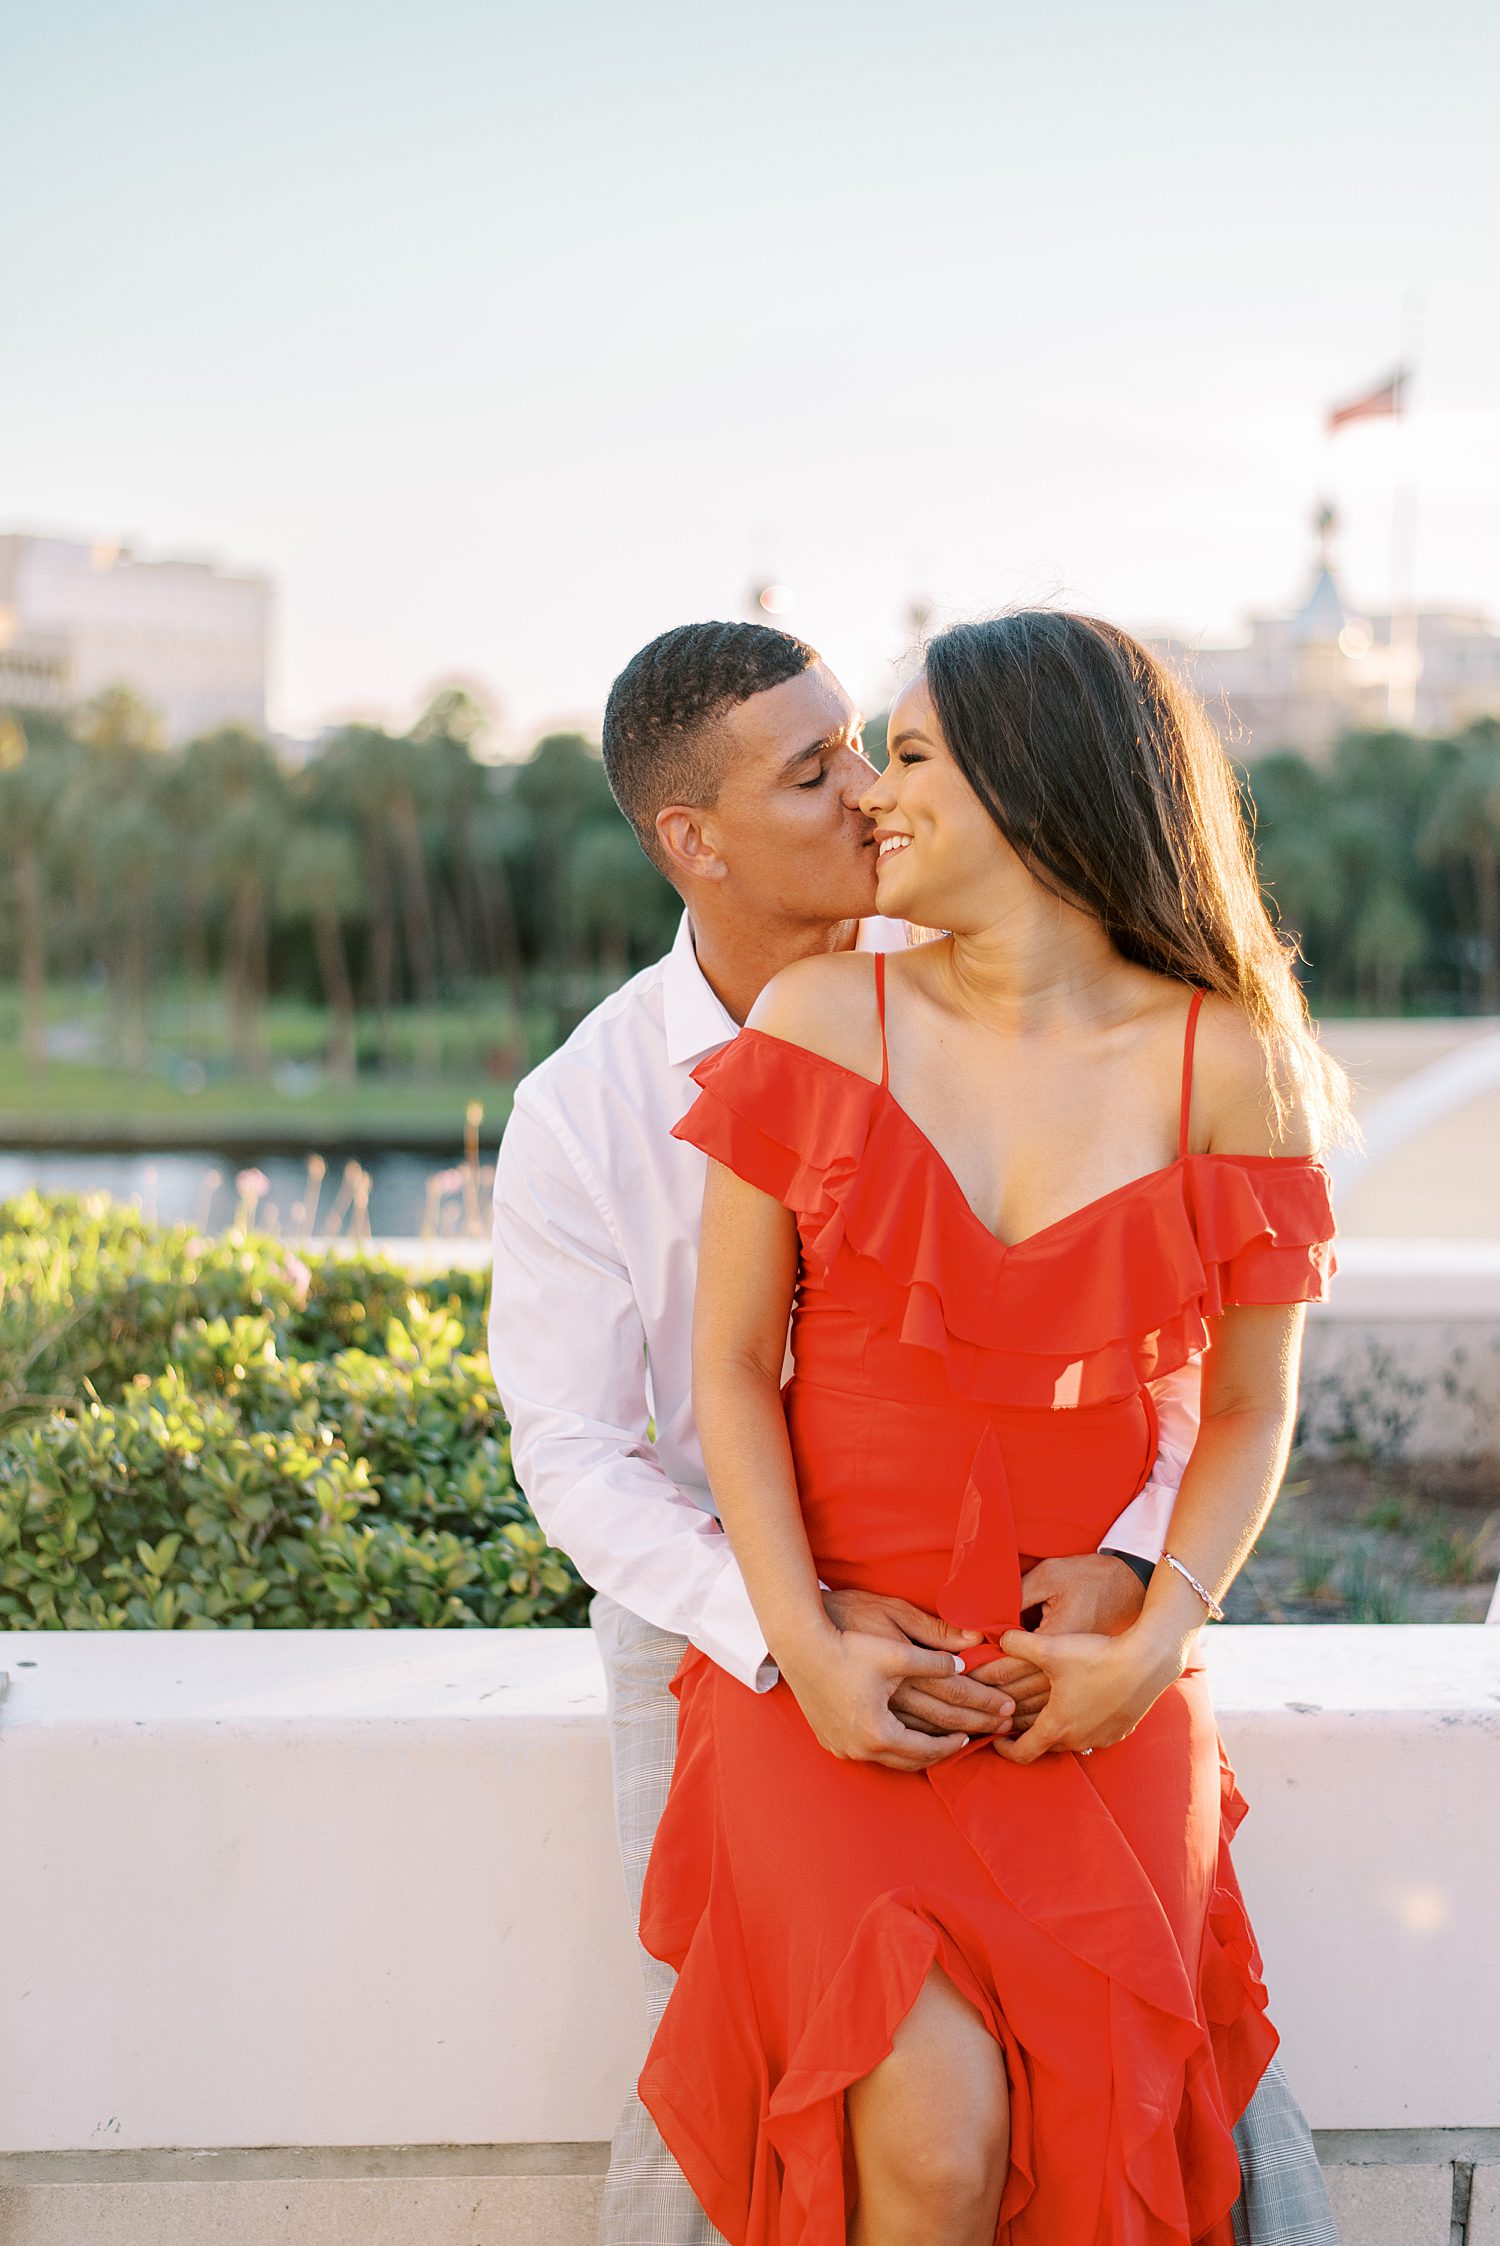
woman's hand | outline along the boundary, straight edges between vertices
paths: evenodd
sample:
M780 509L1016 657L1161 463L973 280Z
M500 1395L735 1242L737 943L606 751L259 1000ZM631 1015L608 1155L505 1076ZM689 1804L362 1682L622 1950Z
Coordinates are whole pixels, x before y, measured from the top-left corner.
M1037 1634L1121 1634L1139 1618L1146 1591L1132 1569L1114 1554L1094 1553L1042 1560L1021 1579L1021 1607L1041 1606L1042 1614L1035 1633L1021 1632L1025 1655L971 1668L971 1678L1004 1691L1014 1704L1007 1732L1014 1739L1033 1726L1050 1697L1050 1678L1032 1657Z
M830 1623L776 1659L778 1667L821 1746L838 1759L874 1762L900 1770L921 1770L951 1758L971 1743L961 1731L937 1737L922 1735L902 1723L890 1708L891 1697L904 1679L952 1679L957 1671L955 1655L922 1647L906 1637L840 1629Z
M1195 1634L1172 1636L1137 1625L1116 1636L1007 1632L1001 1641L1002 1651L1040 1666L1050 1678L1051 1690L1046 1706L1023 1737L992 1741L993 1750L1013 1762L1024 1765L1055 1751L1085 1752L1115 1744L1132 1731L1163 1692L1182 1674Z
M952 1675L905 1676L890 1699L891 1710L908 1730L939 1737L958 1731L973 1737L1007 1732L1016 1711L1016 1701L989 1678L977 1682L974 1673L958 1668ZM953 1654L959 1662L972 1657L972 1649L983 1643L980 1631L961 1629L899 1597L856 1589L826 1590L822 1598L829 1619L843 1632L863 1632ZM1046 1696L1046 1682L1035 1672L1039 1684L1038 1707ZM1005 1662L997 1666L1012 1671L1019 1665Z

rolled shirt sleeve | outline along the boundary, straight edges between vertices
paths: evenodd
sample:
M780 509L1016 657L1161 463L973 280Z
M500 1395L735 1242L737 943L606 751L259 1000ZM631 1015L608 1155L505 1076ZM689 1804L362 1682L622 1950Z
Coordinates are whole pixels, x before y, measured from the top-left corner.
M1150 1478L1101 1541L1101 1549L1123 1551L1156 1563L1166 1545L1172 1509L1197 1438L1200 1423L1201 1367L1196 1360L1150 1385L1158 1420L1158 1454Z
M488 1328L491 1369L510 1425L515 1474L545 1535L570 1558L588 1584L662 1630L679 1633L751 1689L767 1690L777 1679L737 1561L719 1521L666 1474L650 1436L645 1332L620 1241L588 1164L559 1121L531 1110L521 1094L504 1134L495 1177L493 1274Z

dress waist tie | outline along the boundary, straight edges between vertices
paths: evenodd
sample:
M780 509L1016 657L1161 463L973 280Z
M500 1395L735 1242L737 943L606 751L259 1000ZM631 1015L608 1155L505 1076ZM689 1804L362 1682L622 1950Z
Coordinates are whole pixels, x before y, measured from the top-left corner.
M992 1423L986 1422L972 1457L953 1545L950 1571L936 1602L940 1617L960 1628L982 1630L985 1642L966 1650L962 1656L965 1670L999 1658L998 1640L1003 1632L1021 1626L1021 1578L1016 1528L1003 1451Z

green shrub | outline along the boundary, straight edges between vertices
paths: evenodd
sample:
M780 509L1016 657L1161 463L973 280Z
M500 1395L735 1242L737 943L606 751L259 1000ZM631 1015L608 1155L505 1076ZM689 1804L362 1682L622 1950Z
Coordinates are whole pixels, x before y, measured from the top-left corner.
M1355 1624L1390 1625L1405 1623L1410 1617L1404 1589L1399 1581L1381 1570L1364 1547L1356 1547L1345 1560L1339 1575L1337 1588L1345 1607L1345 1620Z
M1488 1521L1473 1530L1447 1522L1438 1522L1428 1528L1422 1539L1423 1570L1431 1581L1442 1584L1467 1585L1479 1582L1493 1571L1493 1561L1486 1552L1492 1521Z
M1314 1599L1327 1597L1337 1562L1337 1552L1329 1543L1315 1538L1304 1538L1298 1542L1295 1551L1294 1593L1299 1598Z
M300 1258L272 1240L156 1227L100 1199L24 1197L0 1207L0 1628L399 1627L581 1625L588 1595L567 1560L547 1545L513 1481L506 1428L482 1353L483 1277L461 1271L421 1282L382 1259Z

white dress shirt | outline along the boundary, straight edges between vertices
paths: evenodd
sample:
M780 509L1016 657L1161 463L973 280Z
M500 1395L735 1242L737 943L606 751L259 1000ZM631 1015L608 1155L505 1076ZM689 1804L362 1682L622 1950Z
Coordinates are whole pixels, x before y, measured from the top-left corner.
M697 1096L690 1069L735 1036L737 1027L699 968L685 913L671 951L603 1002L518 1088L496 1167L489 1356L510 1425L514 1472L546 1536L571 1558L587 1583L659 1628L683 1635L743 1683L764 1690L777 1680L737 1562L715 1513L692 1412L690 1339L706 1156L669 1134ZM1198 1425L1199 1368L1193 1364L1153 1386L1161 1444L1153 1476L1103 1542L1156 1560ZM905 924L871 917L860 928L861 949L904 949Z

